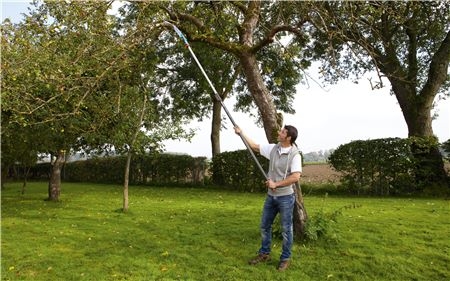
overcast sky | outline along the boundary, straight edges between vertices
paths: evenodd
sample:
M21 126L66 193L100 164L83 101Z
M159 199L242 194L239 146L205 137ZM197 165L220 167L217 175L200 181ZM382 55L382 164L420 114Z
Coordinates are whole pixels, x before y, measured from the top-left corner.
M369 82L362 79L360 83L356 85L348 81L343 81L324 90L315 84L310 84L310 87L298 86L294 104L296 115L284 115L285 124L296 126L299 132L299 138L297 142L301 150L305 153L309 152L336 148L340 145L355 140L362 140L393 137L407 137L408 131L400 108L395 97L389 94L389 88L372 91ZM186 152L194 156L211 156L210 134L211 130L210 119L200 123L193 123L191 127L200 129L197 134L190 143L172 141L165 143L168 151ZM450 138L449 122L450 118L450 101L439 101L435 111L440 115L433 123L433 130L441 142ZM267 143L264 130L255 125L255 120L245 114L233 112L233 118L248 136L260 143ZM235 135L230 122L224 114L227 127L221 134L221 143L222 151L231 151L246 148L239 137ZM227 108L232 109L234 104L229 101L225 101Z
M285 124L296 126L300 134L297 142L300 148L304 153L321 150L336 148L340 145L355 140L362 140L393 137L407 137L408 131L401 110L395 97L389 94L390 84L386 83L385 88L373 91L366 77L357 84L347 81L343 81L335 85L322 88L309 79L309 85L298 85L294 103L296 115L284 115ZM197 133L190 143L183 141L169 141L165 143L166 151L186 153L195 156L211 157L211 145L210 141L211 123L210 118L202 122L192 122L191 127L197 129ZM442 143L450 138L450 99L439 101L432 113L438 116L433 122L433 131ZM247 115L233 111L234 104L232 98L224 102L235 120L245 133L259 143L267 142L263 128L255 126L255 120ZM221 131L221 145L222 151L230 151L246 148L239 137L235 135L230 122L224 113L226 128ZM20 13L27 13L28 1L14 1L2 0L2 20L8 17L17 23L21 18ZM319 79L312 69L308 74L315 79ZM190 56L187 51L185 56Z

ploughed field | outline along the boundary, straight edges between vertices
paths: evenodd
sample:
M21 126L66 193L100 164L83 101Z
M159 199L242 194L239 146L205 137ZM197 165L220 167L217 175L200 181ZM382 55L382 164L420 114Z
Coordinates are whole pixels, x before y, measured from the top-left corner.
M321 184L328 183L339 183L341 173L334 170L330 165L326 163L320 164L310 164L306 163L303 167L303 171L301 179L301 183ZM450 164L447 160L445 163L445 169L450 176Z
M340 179L341 174L333 169L330 165L326 163L320 164L310 164L306 163L303 167L303 171L301 179L301 183L310 183L314 184L331 183L338 183Z

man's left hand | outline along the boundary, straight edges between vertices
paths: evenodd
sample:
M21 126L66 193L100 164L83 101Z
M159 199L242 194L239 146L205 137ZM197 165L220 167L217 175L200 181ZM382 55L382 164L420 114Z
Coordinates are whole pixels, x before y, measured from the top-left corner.
M277 186L275 182L270 179L266 181L266 186L274 191L275 191L275 190Z

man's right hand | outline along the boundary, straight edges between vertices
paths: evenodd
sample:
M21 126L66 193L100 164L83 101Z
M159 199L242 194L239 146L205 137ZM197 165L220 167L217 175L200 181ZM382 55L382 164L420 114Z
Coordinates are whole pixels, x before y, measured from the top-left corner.
M235 126L234 129L236 134L240 135L248 144L252 150L256 152L260 152L260 149L259 144L254 143L254 141L243 134L242 130L237 126Z

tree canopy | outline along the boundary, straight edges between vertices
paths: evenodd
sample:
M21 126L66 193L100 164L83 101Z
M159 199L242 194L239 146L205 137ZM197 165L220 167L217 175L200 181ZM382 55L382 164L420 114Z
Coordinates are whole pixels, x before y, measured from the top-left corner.
M331 82L340 79L351 77L357 80L363 74L369 71L377 72L380 81L373 84L373 87L384 87L382 77L386 77L390 82L392 93L396 96L405 118L410 136L429 136L433 135L431 124L432 120L430 113L436 96L441 95L449 95L450 82L448 68L450 57L450 6L448 2L416 2L325 2L312 5L310 20L312 26L310 31L315 39L312 45L313 58L320 59L323 63L322 72L327 80Z
M201 43L200 53L213 54L218 50L225 54L234 62L230 65L239 65L240 71L236 79L234 90L237 94L238 108L246 110L256 105L268 140L275 140L277 132L282 123L276 110L293 113L292 102L295 91L295 86L298 82L301 75L301 69L308 66L309 62L301 59L300 49L305 43L303 36L298 36L283 46L273 39L278 35L283 35L287 32L299 33L297 26L299 22L298 17L289 15L289 2L267 2L253 1L245 3L233 1L211 2L206 3L198 2L156 2L132 3L138 13L145 14L148 9L154 13L155 9L160 11L157 18L160 22L165 21L173 22L186 35L189 42Z
M107 13L111 3L105 2L80 3L76 2L49 2L41 5L36 3L36 9L19 24L2 23L2 138L13 138L21 136L24 143L33 143L34 151L58 155L59 167L54 166L54 172L58 172L63 162L62 151L77 151L83 149L102 151L113 148L118 152L128 147L130 128L141 128L138 147L156 149L164 138L186 137L182 125L186 117L174 110L174 106L167 106L155 92L156 85L152 75L157 61L152 51L147 48L140 48L142 41L140 34L133 28L127 30L117 24L117 20ZM143 101L148 101L146 113L141 124L137 124L133 115L139 116ZM8 141L9 146L6 153L16 153L24 146Z

